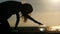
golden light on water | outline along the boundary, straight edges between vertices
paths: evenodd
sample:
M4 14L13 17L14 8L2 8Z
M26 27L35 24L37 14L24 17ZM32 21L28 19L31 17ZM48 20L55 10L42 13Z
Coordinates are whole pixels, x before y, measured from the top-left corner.
M60 26L50 26L46 28L48 29L46 30L51 31L60 31Z

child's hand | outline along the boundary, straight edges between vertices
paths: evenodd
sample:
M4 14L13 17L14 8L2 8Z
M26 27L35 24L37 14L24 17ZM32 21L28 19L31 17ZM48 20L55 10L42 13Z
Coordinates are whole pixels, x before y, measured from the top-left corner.
M36 24L43 25L43 24L39 22L35 22L38 23Z

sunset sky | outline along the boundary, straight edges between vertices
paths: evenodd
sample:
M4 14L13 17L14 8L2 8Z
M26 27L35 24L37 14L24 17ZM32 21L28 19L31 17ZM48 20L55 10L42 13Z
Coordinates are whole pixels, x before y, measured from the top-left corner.
M45 25L49 26L60 25L60 0L17 0L15 1L19 1L23 3L30 3L31 4L33 8L33 12L31 13L31 17L32 17L36 20L40 22ZM21 27L27 27L25 26L30 27L31 26L35 27L39 27L39 25L28 19L27 23L24 23L21 17L21 20L18 26ZM12 15L10 19L8 19L10 26L14 26L15 25L16 17L15 15ZM0 0L0 2L6 1L4 0Z

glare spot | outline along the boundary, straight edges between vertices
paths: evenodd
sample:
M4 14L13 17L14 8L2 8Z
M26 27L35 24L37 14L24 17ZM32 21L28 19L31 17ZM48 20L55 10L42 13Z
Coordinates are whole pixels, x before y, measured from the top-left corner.
M44 31L44 28L40 28L40 31Z

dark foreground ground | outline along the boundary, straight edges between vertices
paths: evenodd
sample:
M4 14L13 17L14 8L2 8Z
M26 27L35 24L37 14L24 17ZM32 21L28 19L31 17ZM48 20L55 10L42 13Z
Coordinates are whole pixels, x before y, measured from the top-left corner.
M44 30L45 31L40 31L40 29L39 31L40 27L18 27L15 31L14 27L11 27L12 34L13 33L26 33L30 34L34 33L39 34L56 34L60 33L60 32L48 32L45 27Z
M45 29L47 28L41 27L19 27L16 29L13 28L15 27L11 27L11 31L7 32L6 33L6 29L3 33L1 31L0 34L7 34L5 33L10 34L18 34L16 33L25 34L58 34L59 33L60 34L60 32L56 31L54 32L50 31L50 32ZM40 30L42 28L45 30Z

